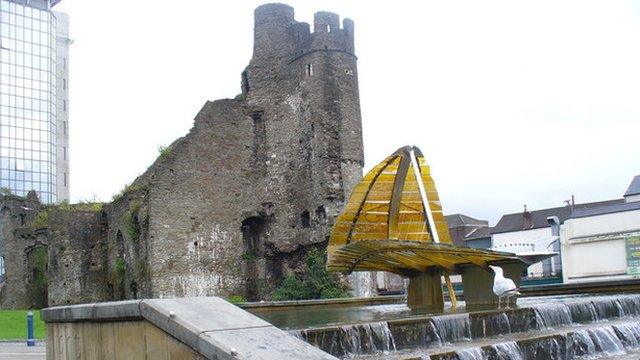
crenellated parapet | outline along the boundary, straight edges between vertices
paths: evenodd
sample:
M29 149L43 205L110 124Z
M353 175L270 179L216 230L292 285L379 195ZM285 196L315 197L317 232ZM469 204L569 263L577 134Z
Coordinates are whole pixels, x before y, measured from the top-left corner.
M282 4L266 4L259 7L255 11L254 44L254 60L259 59L281 61L286 58L291 62L311 52L322 51L336 51L354 55L354 22L349 19L344 19L341 26L339 14L321 11L314 14L313 32L309 23L295 21L294 10L290 6Z

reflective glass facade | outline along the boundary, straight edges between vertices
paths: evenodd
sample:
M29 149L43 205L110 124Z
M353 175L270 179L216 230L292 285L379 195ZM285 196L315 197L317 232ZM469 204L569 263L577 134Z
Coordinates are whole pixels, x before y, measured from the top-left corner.
M57 202L56 149L57 98L56 81L56 16L48 9L40 9L5 0L0 0L0 67L0 187L8 189L14 194L24 197L29 190L36 190L41 201L45 203Z

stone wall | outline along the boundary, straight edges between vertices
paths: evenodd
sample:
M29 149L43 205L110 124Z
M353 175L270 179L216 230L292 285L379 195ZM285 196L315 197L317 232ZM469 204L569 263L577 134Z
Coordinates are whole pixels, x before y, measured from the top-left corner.
M49 213L49 238L48 279L49 286L48 295L49 306L73 303L83 303L109 298L107 278L104 233L105 225L101 220L101 212L85 210L66 210L52 209Z
M42 272L34 274L35 262L37 255L43 256L42 252L46 250L48 244L47 229L37 229L34 225L34 221L41 208L35 192L31 191L26 198L9 195L2 195L0 199L0 254L5 260L5 275L4 280L0 286L0 308L29 308L47 305L42 296L46 296L46 284L34 284L34 275L42 276ZM39 272L43 270L42 264L38 268Z
M240 295L250 300L267 299L287 274L301 272L308 249L325 246L334 220L352 189L362 176L363 150L356 59L353 42L354 23L346 18L340 26L338 15L325 12L315 14L313 32L309 24L295 21L293 8L280 4L267 4L255 9L254 55L241 77L242 93L235 100L225 99L206 103L197 115L190 133L172 143L147 170L100 212L53 212L50 218L49 255L51 277L49 301L54 304L153 297L220 296Z

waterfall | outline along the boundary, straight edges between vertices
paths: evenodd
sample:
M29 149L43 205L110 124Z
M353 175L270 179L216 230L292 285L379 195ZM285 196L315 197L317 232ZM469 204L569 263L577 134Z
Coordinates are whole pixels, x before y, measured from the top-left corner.
M389 351L395 351L396 347L394 339L387 322L379 322L377 323L368 323L369 327L375 336L381 344L381 349L377 347L376 350Z
M496 354L496 359L503 360L524 360L522 352L517 343L513 341L508 341L510 342L506 342L492 345L491 348Z
M570 325L572 324L572 315L571 311L567 305L563 303L545 303L541 304L536 304L532 306L538 315L537 320L541 319L543 323L539 324L539 328L551 328Z
M595 322L599 320L599 318L594 305L590 300L585 302L572 302L566 304L570 311L573 322L582 323L588 323Z
M483 352L481 348L477 347L476 348L472 348L460 350L456 352L456 354L459 360L483 360Z
M596 353L596 348L594 343L589 334L586 330L581 330L573 332L568 338L566 342L570 343L570 348L572 349L575 356L579 356L592 355Z
M362 354L362 345L361 341L360 333L358 329L359 325L349 325L345 326L341 326L340 339L341 344L346 353L353 354Z
M505 313L498 314L493 314L482 319L482 323L483 337L487 337L511 333L511 327L508 315Z
M619 355L625 353L623 345L612 328L613 327L604 327L600 328L590 329L587 330L594 342L598 351L606 353L608 355Z
M289 333L295 337L301 340L306 341L307 337L307 330L303 329L301 330L290 330Z
M620 308L622 312L621 316L636 316L640 315L640 295L629 295L627 296L623 296L618 298L617 300L620 305Z
M632 323L628 324L613 325L613 328L626 349L640 349L640 323Z
M376 323L368 323L352 325L346 325L340 327L339 341L342 349L345 354L369 354L381 352L387 352L396 350L395 342L392 334L386 322L378 322Z
M602 298L594 299L593 302L598 318L597 320L613 318L622 316L621 312L621 308L619 304L615 298L611 297L604 297Z
M452 343L464 339L471 340L470 318L468 313L463 313L461 314L457 314L437 316L433 317L432 320L441 343Z

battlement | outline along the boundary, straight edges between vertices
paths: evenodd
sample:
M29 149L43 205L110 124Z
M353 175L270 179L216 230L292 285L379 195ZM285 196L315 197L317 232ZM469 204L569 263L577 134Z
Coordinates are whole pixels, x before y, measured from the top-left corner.
M346 17L340 27L340 18L338 14L322 11L315 13L312 32L309 24L305 22L296 22L294 8L284 4L266 4L258 7L254 13L254 59L269 59L280 61L287 59L292 60L309 52L321 50L338 51L354 55L354 22Z

